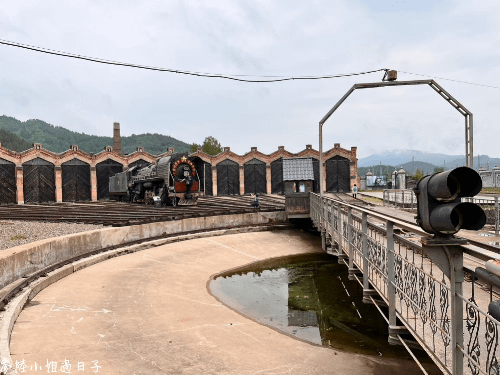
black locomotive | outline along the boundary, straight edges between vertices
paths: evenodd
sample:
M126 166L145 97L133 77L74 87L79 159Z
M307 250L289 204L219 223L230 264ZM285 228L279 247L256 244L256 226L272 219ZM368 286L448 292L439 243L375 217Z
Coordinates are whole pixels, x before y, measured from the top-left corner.
M161 201L161 205L194 205L201 194L200 189L200 180L193 162L187 157L187 153L183 154L174 154L157 159L156 162L144 167L131 167L127 171L119 173L109 178L109 192L110 196L122 201L131 202L142 202L148 204L152 204L156 201Z

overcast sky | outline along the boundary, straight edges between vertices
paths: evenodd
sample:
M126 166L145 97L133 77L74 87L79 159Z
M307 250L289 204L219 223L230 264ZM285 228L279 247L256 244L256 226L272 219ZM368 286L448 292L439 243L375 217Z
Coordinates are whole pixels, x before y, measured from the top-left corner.
M338 74L387 68L399 70L398 80L425 79L402 71L500 87L500 1L380 1L370 0L284 1L254 0L180 1L76 0L32 1L21 0L2 3L0 14L0 39L110 60L174 69L223 74L265 76L293 76ZM169 135L189 143L200 143L210 134L237 153L246 153L253 145L266 154L282 145L291 152L299 152L307 143L318 149L318 122L354 83L381 81L383 73L346 78L275 83L242 83L215 78L202 78L93 63L0 45L0 113L22 120L35 118L82 133L112 136L112 122L120 122L123 135L153 132ZM415 149L452 154L465 154L464 118L428 86L369 89L355 92L325 124L324 133L325 150L340 142L344 148L358 146L358 157L395 149ZM483 87L436 79L441 85L474 114L474 152L500 158L499 141L500 89Z

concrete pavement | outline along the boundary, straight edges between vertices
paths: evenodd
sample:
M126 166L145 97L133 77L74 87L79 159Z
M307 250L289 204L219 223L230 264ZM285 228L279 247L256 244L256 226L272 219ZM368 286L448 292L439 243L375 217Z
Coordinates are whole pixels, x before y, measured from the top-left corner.
M11 339L12 360L26 363L26 374L47 372L46 363L56 362L57 373L71 365L71 373L134 374L380 374L421 374L416 364L410 360L356 355L313 345L297 340L246 318L218 302L207 290L207 283L211 276L229 269L271 257L321 251L319 238L300 231L279 231L271 232L247 233L193 240L170 244L111 259L71 274L39 293L25 308L14 327Z

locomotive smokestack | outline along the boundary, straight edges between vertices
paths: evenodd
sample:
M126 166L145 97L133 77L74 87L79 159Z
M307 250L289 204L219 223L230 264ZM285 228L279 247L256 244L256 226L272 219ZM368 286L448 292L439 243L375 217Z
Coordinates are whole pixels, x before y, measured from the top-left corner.
M113 125L113 151L121 155L122 155L122 147L120 131L120 124L116 122Z

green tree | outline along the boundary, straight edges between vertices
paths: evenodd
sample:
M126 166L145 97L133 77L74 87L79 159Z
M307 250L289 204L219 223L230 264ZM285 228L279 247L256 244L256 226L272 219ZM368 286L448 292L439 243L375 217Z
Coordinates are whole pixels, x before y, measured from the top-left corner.
M210 155L216 155L222 152L222 148L218 140L211 136L207 136L209 137L206 137L203 143L202 148L203 152Z
M424 174L422 170L421 169L417 169L415 173L412 177L416 180L419 180L423 178L424 176Z
M434 173L444 172L442 171L444 171L444 167L434 167Z
M196 152L199 147L202 147L198 145L199 144L193 143L190 146L190 152L192 153Z
M15 134L7 131L3 129L0 129L0 142L3 147L14 151L21 152L31 148L32 144L19 137Z

